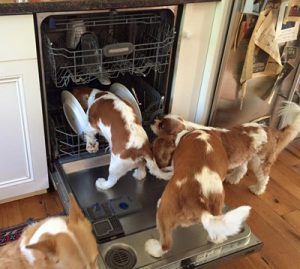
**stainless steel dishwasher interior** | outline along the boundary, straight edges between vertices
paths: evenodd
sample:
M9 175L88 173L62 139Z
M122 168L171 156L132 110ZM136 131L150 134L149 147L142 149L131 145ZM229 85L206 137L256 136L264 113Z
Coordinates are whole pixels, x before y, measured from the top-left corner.
M72 191L75 195L81 207L89 217L93 220L103 217L113 215L117 215L123 230L124 234L127 235L143 230L155 227L155 215L157 202L160 197L166 183L165 181L158 179L148 174L146 179L140 181L133 178L131 172L121 178L113 188L102 192L98 192L95 187L95 180L99 177L108 177L108 167L109 155L104 157L89 159L63 164L62 168ZM102 210L107 212L100 215Z

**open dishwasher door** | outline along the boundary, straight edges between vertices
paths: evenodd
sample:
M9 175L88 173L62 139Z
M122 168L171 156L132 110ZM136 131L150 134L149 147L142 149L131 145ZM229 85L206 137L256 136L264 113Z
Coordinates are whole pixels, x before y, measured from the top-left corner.
M201 225L196 225L185 228L177 228L174 232L173 238L174 242L172 250L159 259L149 256L144 247L145 242L151 238L159 238L158 232L155 227L157 202L163 192L166 182L149 175L142 181L138 181L129 173L121 178L113 188L99 193L95 187L95 179L100 175L105 177L108 173L109 155L93 159L83 160L74 163L57 164L57 172L60 176L54 178L55 184L61 197L67 197L67 193L71 191L75 196L80 206L93 225L94 233L97 239L100 253L99 260L99 268L108 268L112 269L125 268L204 268L235 257L246 255L259 250L263 244L251 231L250 227L246 223L239 234L228 238L224 243L214 244L208 241L206 232ZM65 207L68 207L68 201L65 199ZM104 166L99 166L100 162Z

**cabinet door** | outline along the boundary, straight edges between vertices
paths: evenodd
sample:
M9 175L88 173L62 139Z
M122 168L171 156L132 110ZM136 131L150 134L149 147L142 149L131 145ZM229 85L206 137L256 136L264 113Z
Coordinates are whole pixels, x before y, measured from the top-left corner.
M37 59L36 48L35 35L33 15L29 15L18 15L0 16L0 35L1 39L0 46L0 62L15 60L28 59Z
M37 60L27 60L0 62L0 163L0 202L15 197L27 195L31 193L37 192L48 188L48 181L46 157L44 133L40 90L38 73Z

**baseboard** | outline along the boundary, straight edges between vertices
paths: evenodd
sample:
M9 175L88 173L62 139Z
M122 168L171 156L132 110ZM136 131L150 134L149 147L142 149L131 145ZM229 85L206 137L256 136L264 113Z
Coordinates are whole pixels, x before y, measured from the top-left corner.
M13 201L22 199L30 197L37 195L43 194L47 192L46 188L45 190L42 190L34 192L21 195L13 197L8 198L6 199L0 200L0 204L11 202Z

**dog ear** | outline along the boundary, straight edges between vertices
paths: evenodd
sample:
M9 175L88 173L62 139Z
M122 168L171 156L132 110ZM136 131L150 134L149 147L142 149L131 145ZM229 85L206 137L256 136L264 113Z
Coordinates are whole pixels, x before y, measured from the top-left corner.
M73 194L69 194L69 202L70 206L69 211L69 222L72 223L76 223L80 220L83 220L84 218L84 216L82 212L77 203Z
M53 236L48 236L47 238L42 240L42 241L29 245L26 246L26 248L36 250L41 251L49 261L51 261L55 263L57 263L59 259L57 253L56 248L56 244L55 237Z

